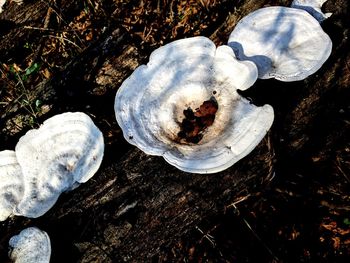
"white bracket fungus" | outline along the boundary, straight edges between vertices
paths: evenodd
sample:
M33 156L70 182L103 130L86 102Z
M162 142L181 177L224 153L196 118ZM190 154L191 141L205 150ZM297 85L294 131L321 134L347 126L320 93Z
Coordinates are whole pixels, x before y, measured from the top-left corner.
M6 1L7 0L0 0L0 13L4 10L2 8Z
M331 16L333 14L331 13L323 13L321 9L322 5L328 0L293 0L292 4L291 5L292 8L297 8L302 9L306 11L311 14L314 18L320 22L320 23Z
M4 5L6 1L7 0L0 0L0 13L2 13L3 9L2 8ZM21 4L23 3L23 0L13 0L13 2L15 2L20 5Z
M330 55L332 47L332 43L329 37L322 29L317 20L304 10L292 8L275 6L263 8L251 13L242 19L237 25L229 37L228 45L232 47L239 59L252 61L257 65L259 73L259 78L265 79L270 78L275 78L282 81L294 81L301 80L314 73L320 68Z
M51 254L51 246L50 239L47 233L35 227L30 227L23 230L18 235L14 236L9 240L9 244L10 248L9 255L10 259L15 263L49 263Z
M61 193L72 189L91 178L97 171L102 161L104 146L103 137L100 131L94 124L90 117L83 113L79 112L71 113L69 112L57 115L45 121L39 129L34 129L27 132L18 142L15 149L17 160L21 167L24 178L24 192L23 197L15 209L14 214L35 218L41 216L51 208L57 200Z
M21 168L19 165L14 151L5 150L0 152L0 221L6 220L13 212L14 207L18 204L23 195L24 182L22 173Z
M90 179L97 171L102 161L104 148L104 143L102 133L95 125L89 116L81 112L71 113L70 112L57 115L45 121L39 129L34 129L27 132L17 143L15 151L0 151L0 221L6 220L11 214L35 218L40 216L47 212L55 203L62 192L71 190Z
M148 154L163 156L167 162L184 171L195 173L212 173L221 171L229 167L252 151L264 136L272 124L274 116L272 107L268 105L258 107L252 104L237 93L237 89L244 90L253 85L257 78L257 69L254 63L247 61L238 61L230 47L226 46L216 47L212 41L204 37L195 37L176 41L159 48L152 53L148 64L138 67L129 78L125 80L115 96L115 112L117 121L123 131L125 139Z

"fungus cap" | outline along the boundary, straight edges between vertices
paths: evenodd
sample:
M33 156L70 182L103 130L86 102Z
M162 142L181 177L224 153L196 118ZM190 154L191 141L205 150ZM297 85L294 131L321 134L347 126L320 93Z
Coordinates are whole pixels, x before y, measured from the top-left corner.
M4 10L2 8L6 1L7 0L0 0L0 13Z
M14 207L18 204L23 195L24 182L23 181L23 176L14 151L6 150L0 152L0 221L6 220L13 212Z
M319 23L310 14L303 10L292 8L275 6L263 8L249 14L240 21L230 35L228 45L232 47L239 59L252 61L257 65L259 73L259 78L265 79L270 78L275 78L282 81L294 81L301 80L314 73L320 68L330 55L332 47L332 43L329 37L322 29Z
M35 227L30 227L23 230L17 235L12 237L9 241L10 250L9 252L9 256L14 263L49 263L51 254L51 246L50 239L47 233Z
M70 190L74 188L81 183L85 182L95 174L101 164L104 148L103 135L87 114L79 112L72 113L68 112L54 116L44 122L40 128L28 131L19 141L16 146L15 150L18 162L21 166L25 184L24 196L18 205L15 209L15 214L35 218L42 215L52 207L62 192Z
M183 171L195 173L212 173L224 170L248 154L259 143L270 127L274 116L272 107L268 105L258 107L252 104L237 93L237 89L244 90L253 85L257 78L257 69L253 62L236 60L232 49L227 46L216 47L212 41L204 37L195 37L186 39L178 40L161 47L153 52L147 65L140 65L123 83L116 94L115 103L115 110L116 118L126 140L148 154L163 156L166 161ZM191 138L191 133L197 135L194 142ZM188 125L192 127L188 131L184 131Z
M0 13L2 13L3 9L2 8L6 2L6 0L0 0ZM13 2L15 2L20 5L21 4L23 3L23 0L13 0Z
M306 11L312 15L315 19L321 23L323 21L332 15L332 13L323 13L321 9L322 5L328 0L293 0L292 4L291 5L292 8L302 9Z

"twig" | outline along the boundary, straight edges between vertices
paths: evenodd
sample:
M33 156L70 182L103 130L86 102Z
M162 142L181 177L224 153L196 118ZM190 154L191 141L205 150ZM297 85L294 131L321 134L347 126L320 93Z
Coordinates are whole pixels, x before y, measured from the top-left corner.
M245 218L241 218L244 223L249 230L252 234L263 246L273 258L274 262L280 262L280 260L278 258L268 246L260 237L253 229ZM239 210L235 204L230 205L233 207L237 216L240 215L240 211Z
M203 236L203 238L205 238L211 243L213 247L216 247L215 238L211 235L207 233L203 233L205 232L203 231L197 226L195 226L196 230L200 232Z
M226 205L226 209L232 206L232 207L236 208L236 206L237 204L242 202L246 200L250 197L250 194L247 195L242 197L236 201L231 204L230 203L227 207Z
M30 67L34 64L43 48L43 39L41 39L38 46L37 47L33 55L32 62L30 66L28 67ZM52 12L52 8L50 7L48 7L47 13L44 22L44 24L43 28L46 29L48 28L48 26Z
M61 20L68 26L69 26L68 22L63 19L63 18L55 9L51 7L52 10L60 20ZM76 30L72 30L72 31L82 45L85 47L84 43L81 39L80 37L76 32Z
M157 13L160 14L160 0L158 0L157 3Z
M63 40L71 44L77 48L78 48L81 53L83 50L82 48L77 45L77 44L70 40L61 36L59 37L52 35L45 35L42 37L49 37L58 39Z
M36 27L28 26L23 26L23 29L38 30L43 31L47 31L57 33L73 32L82 31L86 29L70 29L60 30L49 28Z
M174 18L173 6L173 2L175 1L170 1L170 7L169 5L170 13L170 21L173 22Z
M337 166L336 166L340 173L344 176L346 180L350 183L350 179L347 175L342 169L341 167L341 163L339 157L337 157Z

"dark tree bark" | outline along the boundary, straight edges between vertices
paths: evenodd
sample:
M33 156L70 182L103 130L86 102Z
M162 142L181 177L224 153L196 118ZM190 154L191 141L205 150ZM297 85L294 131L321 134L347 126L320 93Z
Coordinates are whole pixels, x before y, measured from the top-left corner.
M347 133L341 131L350 124L337 124L335 128L331 120L336 114L334 105L339 103L339 109L348 110L349 104L344 98L349 98L349 41L345 36L349 35L347 21L349 4L345 1L335 1L326 7L335 14L322 25L333 41L334 45L332 54L321 70L304 81L293 83L284 83L273 80L259 80L249 91L242 93L258 104L270 103L275 109L276 119L271 131L253 152L230 168L217 174L203 175L184 173L169 165L160 157L149 156L125 142L114 117L113 106L114 95L121 83L138 65L147 62L149 52L140 48L124 29L114 24L109 25L106 32L49 80L34 87L30 93L30 100L39 99L51 106L51 110L38 119L42 120L58 112L79 110L88 112L104 133L106 144L105 158L99 171L91 180L73 191L62 195L57 203L48 213L38 219L12 218L0 224L0 262L6 259L8 239L25 227L34 225L48 232L52 243L52 262L111 262L130 261L139 262L157 260L162 253L166 254L179 239L185 236L205 219L223 213L236 202L248 196L257 194L267 187L280 163L276 156L281 156L297 164L298 156L309 153L311 144L325 141L327 146L321 147L324 152L335 143L344 139ZM2 59L8 58L15 42L28 38L40 37L37 31L29 32L20 25L41 26L48 9L44 1L29 2L24 8L13 7L17 14L1 14L1 18L11 22L7 31L1 37L0 53ZM287 6L290 1L238 1L235 11L228 15L224 23L211 32L211 39L217 44L223 44L240 18L266 4ZM13 147L18 138L26 131L27 126L16 132L9 131L14 120L20 115L26 114L22 105L14 100L1 114L1 139L6 147ZM60 9L68 12L75 9L74 1L61 1ZM326 117L330 125L321 124L324 130L316 132L318 126Z

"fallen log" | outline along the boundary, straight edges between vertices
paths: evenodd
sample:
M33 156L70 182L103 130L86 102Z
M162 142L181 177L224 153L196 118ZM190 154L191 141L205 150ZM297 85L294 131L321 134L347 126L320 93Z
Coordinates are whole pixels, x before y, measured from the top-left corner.
M265 189L273 178L278 160L276 155L295 157L308 149L308 145L314 141L315 126L321 117L333 114L327 110L327 106L333 103L329 94L350 94L346 88L349 83L349 54L345 47L349 45L348 39L341 37L349 31L345 27L346 16L340 7L331 6L336 14L325 23L325 28L334 42L334 49L330 58L319 72L302 82L292 83L283 83L273 80L260 80L244 95L252 98L253 102L259 104L270 103L275 109L276 119L272 130L253 152L230 168L220 173L208 175L198 175L181 172L168 164L160 157L149 156L125 142L114 117L113 106L114 95L120 84L138 65L147 62L147 52L121 27L112 24L104 34L77 56L51 79L41 83L31 90L30 100L34 101L39 98L45 104L50 105L50 111L41 115L37 120L43 120L56 112L81 110L88 112L104 133L106 141L105 157L99 172L88 182L72 192L62 195L56 205L45 215L36 219L12 218L0 224L0 261L5 261L7 257L7 244L10 237L28 226L36 226L46 231L50 236L52 244L52 262L114 262L127 261L138 262L159 260L162 254L167 254L178 240L187 235L204 220L218 214L222 214L231 206L243 198L259 193ZM276 4L275 1L244 1L236 4L235 11L227 15L223 24L211 32L211 39L217 44L222 44L240 18L265 4ZM1 115L1 139L7 147L14 146L19 136L25 132L28 126L24 126L16 132L9 132L14 119L25 112L20 104L13 101ZM37 19L45 17L47 9L41 8L42 2L31 3L26 12L31 12L32 8L41 11ZM18 33L10 33L4 38L23 37ZM0 47L0 51L11 48L11 43ZM331 143L344 135L339 134L327 142ZM61 5L70 9L69 3L62 1ZM330 127L325 134L334 132ZM345 5L345 1L339 1L339 5Z

